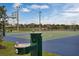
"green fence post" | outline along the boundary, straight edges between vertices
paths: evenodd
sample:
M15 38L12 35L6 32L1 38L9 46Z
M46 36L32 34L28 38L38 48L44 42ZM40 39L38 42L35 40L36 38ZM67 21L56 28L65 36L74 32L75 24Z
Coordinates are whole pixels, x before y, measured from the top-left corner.
M31 54L33 56L42 56L42 38L41 33L31 33L31 47L32 45Z

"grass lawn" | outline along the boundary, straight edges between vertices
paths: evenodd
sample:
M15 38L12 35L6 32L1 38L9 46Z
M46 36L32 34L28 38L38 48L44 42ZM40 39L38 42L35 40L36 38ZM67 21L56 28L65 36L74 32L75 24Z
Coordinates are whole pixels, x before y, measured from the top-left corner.
M2 43L2 45L7 47L4 49L0 49L0 56L30 56L30 52L29 54L19 55L15 53L15 51L14 44L16 43L10 42L2 41L4 42L0 42L1 45ZM57 54L55 54L49 53L44 51L43 54L43 56L57 56Z

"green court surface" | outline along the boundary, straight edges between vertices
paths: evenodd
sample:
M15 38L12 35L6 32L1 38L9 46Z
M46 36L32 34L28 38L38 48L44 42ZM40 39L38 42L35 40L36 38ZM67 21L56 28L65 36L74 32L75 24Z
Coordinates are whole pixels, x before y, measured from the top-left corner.
M58 39L58 38L69 37L69 36L76 36L76 35L79 35L79 31L44 31L42 32L42 37L44 42L45 40L50 40L50 39ZM25 39L27 38L27 39L30 39L30 34L31 32L12 32L12 33L8 33L6 35L8 35L8 36L14 36L18 38L24 38ZM23 34L23 35L20 35L20 34ZM28 34L28 36L26 36ZM14 35L17 34L17 35ZM26 35L25 34L26 34Z

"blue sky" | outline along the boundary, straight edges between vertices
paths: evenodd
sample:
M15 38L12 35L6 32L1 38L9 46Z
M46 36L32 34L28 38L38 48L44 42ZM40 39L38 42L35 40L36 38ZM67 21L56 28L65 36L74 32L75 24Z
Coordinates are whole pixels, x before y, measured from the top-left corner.
M41 14L41 23L44 24L70 24L75 23L73 24L78 24L79 23L78 19L79 21L79 4L77 3L19 3L21 4L13 3L0 3L0 6L4 6L3 5L6 7L7 11L7 15L11 15L12 13L16 11L16 9L15 11L16 6L20 6L20 18L18 19L20 19L19 23L25 24L34 23L38 24L39 22L38 18L39 19L38 17L39 13L38 14L39 10L39 8L42 13ZM9 19L10 23L16 23L16 20L15 22L16 19ZM72 11L72 13L69 13L69 11Z

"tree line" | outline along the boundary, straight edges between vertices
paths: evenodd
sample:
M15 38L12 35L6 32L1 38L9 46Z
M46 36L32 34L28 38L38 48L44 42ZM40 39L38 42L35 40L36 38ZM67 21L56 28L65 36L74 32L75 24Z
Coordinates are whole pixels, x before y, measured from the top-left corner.
M39 26L40 26L42 31L49 31L60 30L73 31L78 31L79 29L79 25L77 24L73 25L75 24L70 25L60 24L39 24L41 25L32 23L30 24L19 24L19 30L29 31L33 30L33 29L38 31L39 30ZM17 24L14 25L8 24L6 25L6 29L10 30L13 29L11 30L16 30L16 28Z

